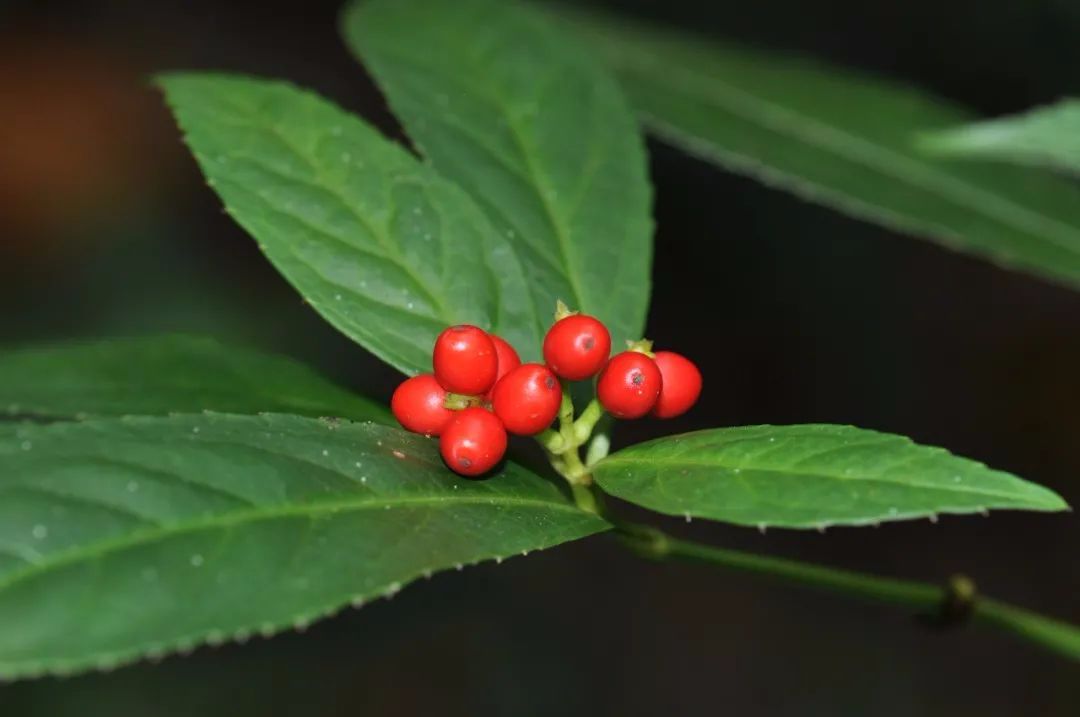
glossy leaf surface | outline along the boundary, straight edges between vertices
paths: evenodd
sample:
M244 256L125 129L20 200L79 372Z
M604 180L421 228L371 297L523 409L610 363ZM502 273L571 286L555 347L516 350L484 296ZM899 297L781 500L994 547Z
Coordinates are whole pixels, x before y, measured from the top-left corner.
M537 9L512 0L375 0L352 3L342 19L346 39L385 92L392 108L421 152L439 172L467 190L511 243L525 267L537 326L541 333L550 326L557 299L605 321L617 345L641 336L648 306L651 257L651 195L642 140L634 118L612 77L566 32ZM527 360L539 360L539 346L529 346L523 354Z
M162 336L33 347L0 353L0 411L53 419L67 419L90 416L159 415L209 410L238 413L285 412L311 416L333 416L390 423L392 419L384 407L337 386L292 359L221 344L214 339L185 336Z
M516 346L539 343L523 272L512 250L466 193L356 117L314 94L282 82L218 74L167 75L159 80L201 168L231 215L257 240L264 253L315 309L338 329L392 365L408 373L430 370L431 348L438 333L450 324L472 323L497 332Z
M660 137L705 160L853 216L987 258L1007 268L1017 268L1080 287L1080 189L1070 183L1029 169L936 157L917 148L919 136L972 121L973 115L947 102L894 83L804 59L786 58L732 44L630 24L611 17L565 14L614 69L646 125Z
M937 448L918 445L905 437L846 426L824 425L794 425L790 426L752 426L701 431L638 444L610 455L595 467L594 476L605 491L636 504L667 514L716 520L750 526L798 528L873 524L883 521L933 517L939 513L976 513L991 509L1062 511L1069 507L1052 491Z
M107 419L0 430L0 678L103 668L146 656L301 626L344 607L392 593L418 577L457 566L548 547L606 529L606 522L572 505L553 484L511 464L486 481L464 480L444 469L433 441L388 427L278 415L254 417L214 414L160 418Z

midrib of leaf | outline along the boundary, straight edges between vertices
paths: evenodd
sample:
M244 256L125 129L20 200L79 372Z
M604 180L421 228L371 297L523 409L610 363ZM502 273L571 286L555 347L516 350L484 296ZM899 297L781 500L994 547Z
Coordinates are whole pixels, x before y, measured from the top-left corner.
M447 317L445 306L429 289L418 283L410 268L406 273L414 283L414 288L420 289L417 293L426 295L439 314L435 316L425 316L356 291L353 287L343 284L338 280L327 276L320 271L318 273L322 280L348 293L357 300L379 307L383 310L404 315L410 318L418 318L435 322L442 326L452 323L452 319ZM342 245L360 254L388 261L397 266L403 266L400 262L389 256L377 254L367 249L350 243L340 237L312 224L296 215L276 207L260 195L256 195L270 213L283 215L325 238ZM384 327L384 332L399 338L404 338L400 332ZM293 246L289 245L288 250L298 262L305 263L297 255ZM235 154L227 156L246 158ZM307 266L314 271L313 267Z
M578 264L571 261L571 243L564 220L551 203L549 196L553 191L547 178L536 165L534 159L537 152L528 142L505 98L500 96L495 86L468 84L455 74L447 73L442 69L390 51L383 47L381 51L395 62L437 76L444 82L484 102L503 118L525 170L511 164L462 124L434 113L434 117L470 140L507 170L534 187L547 221L557 240L563 265L559 265L554 258L548 256L547 249L538 247L521 228L498 207L485 200L483 205L495 210L507 224L514 227L518 236L529 243L531 248L559 271L564 272L573 293L574 308L587 306ZM482 71L470 72L471 77L486 77ZM534 300L530 291L530 300L539 319ZM591 143L589 152L595 155L595 150ZM541 321L544 330L548 325Z
M572 251L567 229L551 202L550 196L554 191L549 184L549 180L535 164L536 149L529 144L514 118L504 106L503 110L507 117L507 125L529 173L534 179L539 197L550 225L557 238L563 260L565 264L570 285L574 295L575 309L586 306L581 278L578 272L578 263L571 260Z
M258 121L258 115L253 108L237 103L234 98L219 94L225 103L235 108L241 113L257 119L243 126L261 128L276 140L314 174L318 182L314 184L307 179L291 176L277 168L234 152L231 156L257 163L260 168L299 184L304 184L326 193L340 203L352 217L374 237L386 254L383 258L397 265L413 282L421 294L427 295L439 312L439 316L446 324L453 323L453 314L448 310L446 296L428 288L409 263L405 261L398 250L385 234L385 228L376 227L364 216L356 210L344 195L334 188L334 182L330 181L321 168L314 162L275 125ZM340 242L344 241L341 237L334 235L319 227L314 226L298 215L289 213L289 216L319 234ZM230 119L219 114L216 119L226 124L234 124ZM345 242L352 249L365 253L371 253L355 245ZM320 141L317 135L315 141Z
M438 115L434 115L424 121L440 123L455 130L458 135L486 154L506 170L526 183L530 183L530 178L518 167L511 164L501 155L492 149L470 130L463 125L458 124ZM561 273L564 269L558 258L551 255L546 247L538 246L530 239L526 239L531 250L551 268ZM512 226L518 236L526 237L514 222L503 210L500 206L485 197L477 197L477 201L497 215L508 225Z
M901 486L950 493L961 493L1014 500L1023 494L1013 493L1003 493L987 490L972 490L966 485L959 483L954 485L927 484L906 480L891 480L882 476L869 476L857 474L844 475L815 469L798 470L792 467L765 467L743 463L739 465L727 464L717 461L708 462L699 460L648 458L637 459L630 456L622 457L613 456L603 460L605 465L620 464L632 466L652 465L674 467L691 466L695 467L719 469L732 471L732 476L741 482L747 477L740 473L733 473L736 469L757 474L795 476L810 474L817 477L846 482L857 482L861 484L875 483L888 486ZM926 456L913 456L881 467L882 472L892 470L902 465L920 460L926 460ZM656 483L664 483L657 476Z
M254 631L241 629L233 633L210 629L200 629L166 640L144 640L134 645L95 653L92 658L101 670L133 655L143 655L193 646L204 639L215 645L228 639L241 640ZM77 550L61 554L49 565L36 564L29 568L15 572L0 581L0 592L12 587L23 581L86 559L93 560L95 566L100 566L100 560L113 552L118 552L142 542L118 540L98 542L96 555L79 555ZM76 657L41 661L29 667L24 663L12 663L21 665L19 676L30 677L45 674L64 674L73 666L85 666L87 657ZM177 535L222 527L229 528L212 553L207 554L204 565L211 566L233 535L232 525L215 526L211 520L203 524L189 523L186 530L169 532ZM347 600L352 600L355 607L356 594L350 591L309 610L301 619L306 623L333 613ZM453 498L449 501L442 499L397 499L398 507L426 503L491 504L490 499L474 496ZM534 505L571 511L578 510L572 506L529 499L514 498L501 500L502 504L513 507ZM411 573L381 592L388 595L400 588L401 584L411 582L422 575L430 576L429 570L420 569ZM272 623L264 623L257 628L264 636L284 628L289 623L279 621ZM291 566L307 538L306 536L295 545L286 567ZM143 533L146 542L168 538L173 536ZM423 523L412 523L407 532L416 533L430 517L428 513ZM84 601L78 604L77 612L84 613L90 608ZM299 510L299 514L310 519L309 527L316 516ZM264 515L259 518L291 517L286 512L274 516ZM356 505L355 510L369 509L380 506ZM335 507L331 513L345 512ZM378 595L377 590L363 595ZM50 662L52 667L42 667Z
M435 507L455 505L479 505L534 508L546 511L562 511L579 514L581 510L568 503L507 496L401 496L392 498L378 497L373 499L319 502L306 505L282 505L271 508L238 510L195 521L182 522L134 532L118 539L102 541L88 546L60 552L43 561L35 562L0 579L0 591L8 589L20 582L63 567L85 561L96 561L110 554L143 544L157 542L181 535L221 529L231 530L239 526L270 520L293 517L306 517L313 520L325 515L337 515L368 510L414 507Z
M417 293L426 297L440 314L432 319L446 319L445 297L436 294L424 284L411 267L395 252L390 252L383 234L375 229L365 218L354 210L346 198L324 184L315 184L307 179L294 176L246 155L233 151L221 155L232 159L252 163L265 173L321 191L337 201L373 236L386 253L380 254L372 251L368 248L355 244L311 222L302 216L288 211L275 205L260 194L252 193L261 201L268 212L284 216L323 238L346 247L351 251L390 263L402 269L413 283L413 288ZM359 299L395 312L414 317L414 313L355 291L350 287L320 273L322 279ZM284 146L314 169L314 165L309 162L290 146ZM290 252L297 261L303 261L296 254L293 245L288 245ZM319 170L315 170L318 180L325 178Z
M847 159L885 175L900 179L920 189L937 192L961 206L1020 230L1049 238L1060 248L1080 255L1080 232L1067 225L1020 206L1004 196L970 185L869 141L825 124L811 116L803 115L763 98L684 68L664 67L664 87L682 92L688 99L696 100L706 96L710 104L738 115L747 120L764 124L771 129L786 133L810 144L826 147ZM639 58L623 58L619 60L623 65L650 73L657 68ZM670 124L650 116L649 123L657 122L667 127L669 132L684 134L685 130L672 128ZM818 186L823 191L834 191Z

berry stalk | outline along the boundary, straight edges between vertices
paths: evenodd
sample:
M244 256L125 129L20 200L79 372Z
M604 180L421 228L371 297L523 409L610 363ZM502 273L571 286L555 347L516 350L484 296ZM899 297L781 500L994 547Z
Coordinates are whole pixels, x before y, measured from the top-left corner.
M598 399L594 398L586 407L581 414L573 423L573 432L580 445L586 443L592 435L594 429L599 420L604 416L604 410Z
M588 441L597 422L603 416L603 410L597 401L593 400L579 418L575 421L575 410L569 390L564 385L558 414L559 428L557 432L549 429L538 435L537 440L545 450L554 469L567 480L573 489L575 500L579 506L597 513L595 498L588 488L592 483L591 473L581 459L579 448ZM577 490L584 487L585 491Z

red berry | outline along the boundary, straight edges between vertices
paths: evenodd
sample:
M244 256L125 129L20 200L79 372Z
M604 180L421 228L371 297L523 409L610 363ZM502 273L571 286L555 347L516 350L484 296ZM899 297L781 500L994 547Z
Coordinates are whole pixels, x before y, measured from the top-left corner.
M431 374L421 374L408 379L399 385L392 397L391 406L394 416L404 428L410 431L430 435L439 435L456 413L444 407L446 392Z
M587 315L575 314L561 319L554 324L546 334L543 345L543 355L546 363L556 375L569 380L581 380L589 378L602 369L609 356L611 345L610 333L598 319Z
M505 452L507 444L507 435L502 423L494 414L484 408L470 407L457 412L442 432L440 439L440 450L443 458L449 468L460 475L477 476L487 472L501 460Z
M629 419L642 417L652 409L656 402L662 386L662 375L655 362L647 355L634 351L626 351L611 358L600 375L597 384L597 395L600 402L607 411L617 418Z
M449 392L473 396L485 394L493 385L497 376L498 362L495 345L490 336L480 328L469 325L457 325L444 330L436 340L433 353L434 374L440 385Z
M702 390L702 375L694 363L678 353L667 351L660 351L655 354L654 360L662 376L662 387L657 401L652 410L652 415L659 418L670 418L683 414L695 404Z
M521 365L521 361L519 355L510 343L499 337L492 334L490 336L495 346L497 357L497 373L495 384L496 386L500 379L515 368ZM489 402L493 397L494 386L487 393L485 397Z
M539 364L523 364L510 372L498 382L493 390L493 410L509 432L519 435L535 435L551 425L558 413L562 397L561 385L556 377L546 366Z

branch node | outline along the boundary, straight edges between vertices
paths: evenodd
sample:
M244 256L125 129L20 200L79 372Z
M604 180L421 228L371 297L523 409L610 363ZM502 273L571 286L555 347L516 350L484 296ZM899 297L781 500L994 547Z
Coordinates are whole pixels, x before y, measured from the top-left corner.
M978 596L977 586L973 579L963 574L955 574L949 578L944 587L941 603L936 614L925 616L925 622L933 627L940 629L954 628L966 624L974 613Z
M617 526L618 537L630 550L641 557L656 560L662 560L669 556L670 550L670 545L668 536L658 529L645 525L630 524Z

